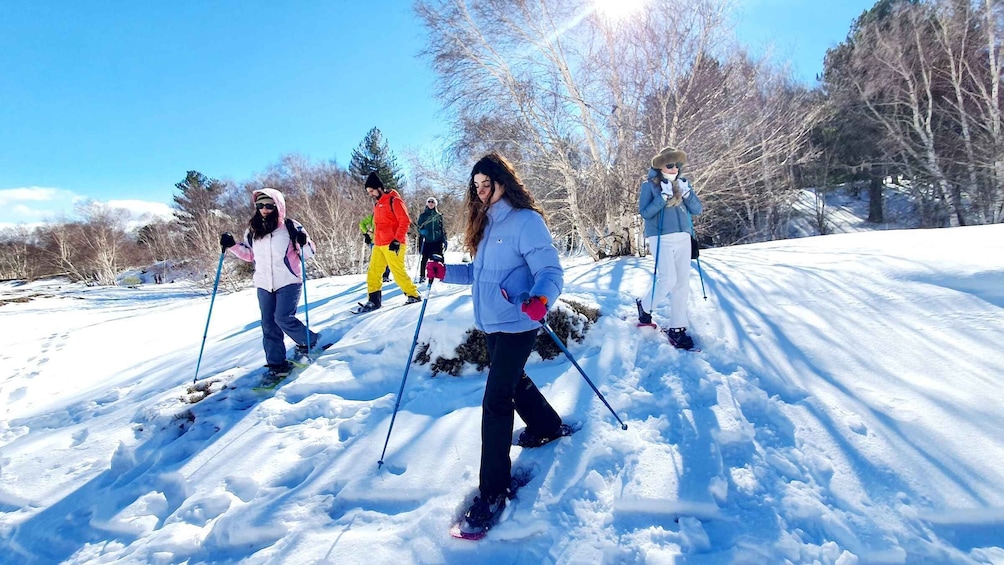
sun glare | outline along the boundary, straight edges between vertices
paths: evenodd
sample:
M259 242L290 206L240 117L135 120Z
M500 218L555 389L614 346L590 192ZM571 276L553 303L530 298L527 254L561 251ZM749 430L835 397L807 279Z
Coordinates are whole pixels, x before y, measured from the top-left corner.
M625 20L638 13L646 2L646 0L593 0L594 8L598 15L608 20L616 22Z

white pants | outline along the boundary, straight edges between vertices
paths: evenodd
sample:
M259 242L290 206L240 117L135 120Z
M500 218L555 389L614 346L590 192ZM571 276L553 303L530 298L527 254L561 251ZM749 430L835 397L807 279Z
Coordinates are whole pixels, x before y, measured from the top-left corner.
M687 308L689 296L689 277L691 257L691 243L690 234L681 232L647 237L650 251L657 256L656 279L654 283L654 297L651 289L641 298L642 308L647 312L653 312L654 308L668 295L670 295L670 328L684 328L688 326Z

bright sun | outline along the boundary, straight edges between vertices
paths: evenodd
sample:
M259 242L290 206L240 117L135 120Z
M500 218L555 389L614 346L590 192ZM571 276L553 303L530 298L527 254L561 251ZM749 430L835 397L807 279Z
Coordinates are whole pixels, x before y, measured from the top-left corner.
M646 0L593 0L594 7L598 15L612 21L620 21L628 18L633 15L641 9Z

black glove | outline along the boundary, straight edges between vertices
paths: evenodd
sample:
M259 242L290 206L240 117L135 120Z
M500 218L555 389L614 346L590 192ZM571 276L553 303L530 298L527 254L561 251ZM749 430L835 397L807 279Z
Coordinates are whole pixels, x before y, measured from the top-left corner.
M307 244L307 234L301 229L296 232L296 241L301 247Z
M228 232L224 232L220 238L220 243L221 247L225 250L237 244L233 236Z
M363 236L364 240L367 245L372 245L373 243L372 238L369 233L364 233Z
M390 251L397 253L398 253L399 250L401 245L399 241L395 239L390 243L388 247Z

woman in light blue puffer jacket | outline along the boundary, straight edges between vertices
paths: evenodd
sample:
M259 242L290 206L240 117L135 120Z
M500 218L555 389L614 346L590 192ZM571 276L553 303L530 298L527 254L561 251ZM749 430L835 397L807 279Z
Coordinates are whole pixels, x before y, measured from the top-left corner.
M429 279L438 278L447 283L472 285L475 325L485 332L489 357L491 362L483 400L480 494L466 515L466 526L473 532L493 523L504 507L511 474L510 450L515 410L526 424L518 444L534 448L571 432L523 370L531 352L548 306L555 303L563 287L563 271L542 211L506 159L497 153L490 153L476 163L471 172L466 203L468 219L465 237L466 247L473 252L473 263L445 265L431 261L425 270Z

